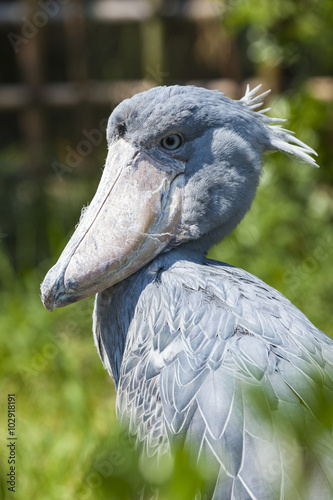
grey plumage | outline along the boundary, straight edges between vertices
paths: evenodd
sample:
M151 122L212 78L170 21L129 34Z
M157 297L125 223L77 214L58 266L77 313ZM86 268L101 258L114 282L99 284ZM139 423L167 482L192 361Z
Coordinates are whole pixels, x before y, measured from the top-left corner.
M271 477L269 464L284 466L278 454L281 445L283 454L291 454L282 437L291 429L267 428L267 411L272 410L276 421L285 413L297 430L310 411L315 412L321 395L332 401L332 341L315 327L282 295L245 271L204 259L200 262L191 255L178 250L158 256L153 263L118 285L115 292L107 290L97 295L94 316L95 343L107 351L101 356L117 386L117 415L148 448L148 453L166 451L169 447L170 436L179 437L197 457L207 453L212 467L219 466L219 480L214 499L288 498L295 492L287 471L303 458L303 450L297 449L297 442L291 443L296 456L286 459L286 470ZM312 475L320 474L322 483L317 493L327 499L332 497L332 436L323 430L327 462L322 472L320 468ZM251 388L258 390L270 407L258 414L252 409ZM115 356L115 339L126 336L126 346L123 356ZM299 498L313 498L314 492L310 490ZM253 482L255 477L260 477L260 482Z
M174 444L183 446L195 460L209 466L213 490L205 494L215 500L279 499L292 498L312 499L318 496L327 500L333 497L333 445L331 425L320 424L322 405L333 403L333 341L317 329L282 295L255 277L240 269L206 259L203 252L233 230L251 205L260 177L262 152L276 149L313 165L312 150L281 127L276 120L256 111L263 98L248 90L242 101L232 101L219 92L196 88L175 86L152 89L123 102L111 115L107 132L110 150L100 188L58 264L47 275L42 286L43 301L48 308L59 307L97 292L94 313L94 339L101 359L117 386L117 417L127 425L147 454L157 456L170 451ZM128 223L133 225L133 234L125 234L119 220L112 219L108 203L113 195L124 208ZM140 211L117 185L134 186L131 196L141 192L144 208L139 217L153 217L143 226L137 226L135 211ZM306 451L296 443L292 452L286 440L300 428L317 436ZM302 470L304 460L307 473L301 489L289 471ZM113 238L100 239L104 225L106 232L115 230L115 238L121 235L117 249L112 247ZM163 138L171 138L179 146L168 151L164 146ZM102 183L110 178L116 179L105 195ZM124 256L119 252L128 245L129 249ZM116 168L118 173L110 177L109 171Z

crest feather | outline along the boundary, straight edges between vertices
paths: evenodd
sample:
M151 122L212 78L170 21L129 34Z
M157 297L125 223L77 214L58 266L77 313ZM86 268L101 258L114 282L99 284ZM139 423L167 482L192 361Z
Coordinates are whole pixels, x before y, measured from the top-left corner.
M313 155L317 156L317 153L310 147L300 140L295 137L293 132L281 127L281 123L285 122L285 119L268 117L265 113L271 109L267 108L256 112L256 114L266 126L266 130L268 133L268 142L266 148L268 150L277 150L296 160L304 162L316 167L318 167L315 160L309 155ZM262 85L261 84L251 90L248 84L244 97L239 101L253 111L263 105L264 98L269 94L270 90L264 92L256 96Z

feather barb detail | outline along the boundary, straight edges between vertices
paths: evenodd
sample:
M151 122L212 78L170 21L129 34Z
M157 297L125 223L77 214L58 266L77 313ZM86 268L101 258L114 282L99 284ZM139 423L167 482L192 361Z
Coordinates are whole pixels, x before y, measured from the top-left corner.
M318 166L315 160L311 155L317 156L317 153L310 147L300 140L295 137L293 132L281 127L281 124L286 121L285 119L269 117L265 113L271 109L269 108L254 112L256 116L261 119L265 126L267 134L267 139L266 150L277 150L296 160L318 167ZM257 94L263 85L261 84L251 90L248 84L244 96L239 102L245 105L253 111L263 105L265 97L270 93L270 90L264 92L258 95Z

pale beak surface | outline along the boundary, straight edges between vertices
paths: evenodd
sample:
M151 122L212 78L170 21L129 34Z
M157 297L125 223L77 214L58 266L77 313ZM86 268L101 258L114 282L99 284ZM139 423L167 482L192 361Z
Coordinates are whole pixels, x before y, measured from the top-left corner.
M109 287L126 278L144 266L163 250L176 235L180 220L181 212L182 190L184 177L179 169L159 162L144 151L138 150L123 139L118 139L110 148L99 187L90 205L84 212L77 228L55 266L47 274L41 287L43 303L48 310L75 302Z

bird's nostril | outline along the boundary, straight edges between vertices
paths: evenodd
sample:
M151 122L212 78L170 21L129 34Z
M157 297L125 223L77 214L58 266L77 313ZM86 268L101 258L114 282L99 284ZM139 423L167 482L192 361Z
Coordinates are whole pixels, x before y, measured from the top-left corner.
M117 128L118 135L120 138L124 137L125 134L127 130L127 127L125 123L122 123L118 125Z

